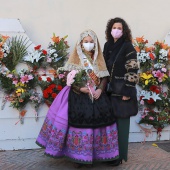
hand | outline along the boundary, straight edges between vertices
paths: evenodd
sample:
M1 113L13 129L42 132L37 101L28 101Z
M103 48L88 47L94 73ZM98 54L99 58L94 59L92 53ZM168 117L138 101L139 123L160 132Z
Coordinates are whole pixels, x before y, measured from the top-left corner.
M81 90L80 91L83 93L90 93L89 89L87 87L83 87L79 89Z
M131 97L124 96L123 95L122 100L129 100L130 98Z
M93 94L94 99L97 100L100 96L102 92L102 90L101 89L97 89Z

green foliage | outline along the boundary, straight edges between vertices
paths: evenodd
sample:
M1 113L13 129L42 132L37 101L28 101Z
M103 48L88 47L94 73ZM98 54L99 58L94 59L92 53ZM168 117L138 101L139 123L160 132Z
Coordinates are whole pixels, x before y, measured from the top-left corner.
M2 63L4 63L7 68L11 71L15 69L16 66L22 59L27 53L27 49L31 44L29 40L27 39L29 38L25 38L22 36L14 36L16 37L12 37L11 42L10 40L8 45L10 49L10 51L8 55L2 59Z

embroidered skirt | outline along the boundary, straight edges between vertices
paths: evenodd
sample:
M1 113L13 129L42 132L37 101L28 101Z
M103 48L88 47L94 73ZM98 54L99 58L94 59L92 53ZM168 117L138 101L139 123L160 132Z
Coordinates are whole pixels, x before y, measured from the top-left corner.
M65 156L76 162L91 164L95 161L107 161L116 159L119 156L117 132L117 127L115 123L111 125L103 127L97 128L76 128L68 125L68 99L70 87L66 86L59 94L51 106L48 112L43 125L36 141L37 144L45 149L45 154L49 156L56 157L56 158Z

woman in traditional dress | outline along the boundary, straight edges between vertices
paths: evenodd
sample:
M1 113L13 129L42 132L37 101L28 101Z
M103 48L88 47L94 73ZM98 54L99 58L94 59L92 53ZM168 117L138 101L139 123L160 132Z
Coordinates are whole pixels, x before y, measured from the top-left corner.
M63 67L58 70L64 70L69 72L67 78L67 86L61 91L52 104L49 110L36 142L39 145L45 148L45 154L56 158L63 156L67 157L73 161L77 167L81 167L84 164L92 165L94 161L111 161L117 159L119 155L117 133L117 128L110 103L109 99L105 93L105 88L108 76L109 76L104 59L96 34L91 30L86 30L80 34L80 37L72 53L64 67ZM80 86L74 85L73 81L68 81L75 76L76 72L84 69L89 80Z

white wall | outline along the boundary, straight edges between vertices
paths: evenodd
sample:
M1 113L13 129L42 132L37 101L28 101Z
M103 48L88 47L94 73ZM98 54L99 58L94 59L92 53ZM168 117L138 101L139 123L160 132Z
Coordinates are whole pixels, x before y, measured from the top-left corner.
M150 42L150 44L157 40L163 40L168 32L170 31L169 9L170 1L166 0L162 1L158 0L141 0L143 1L135 0L118 0L120 1L112 0L28 0L17 0L13 1L9 0L0 0L1 7L0 14L0 18L19 18L22 26L33 43L37 45L40 44L45 48L46 48L54 31L59 36L69 35L68 40L70 46L70 50L72 50L79 36L80 32L88 28L93 30L97 33L102 48L105 41L105 27L108 19L116 17L122 17L127 21L131 28L133 37L144 35ZM18 112L8 107L9 103L8 102L4 110L0 112L0 149L23 149L36 148L35 140L43 122L44 117L47 111L47 107L43 106L40 110L41 117L38 123L34 121L34 115L31 119L33 113L30 106L28 106L29 111L26 116L24 125L14 125L18 118ZM131 118L130 142L139 142L144 140L144 134L135 122L135 117ZM162 134L162 140L170 140L170 128L166 128ZM146 140L156 141L156 131ZM0 98L0 103L1 105L2 98ZM0 23L0 29L2 26ZM5 32L0 32L6 34Z
M108 19L113 18L118 16L123 18L127 21L130 26L132 30L133 37L140 36L144 35L148 40L149 38L151 44L157 40L163 40L166 34L170 29L169 11L170 1L166 0L160 1L162 0L17 0L13 1L9 0L0 0L1 7L0 14L0 18L19 18L22 24L28 35L35 44L41 44L46 48L54 31L58 35L63 36L67 34L69 35L68 40L70 45L72 49L80 34L84 29L90 28L96 32L99 38L102 48L105 41L105 27Z

